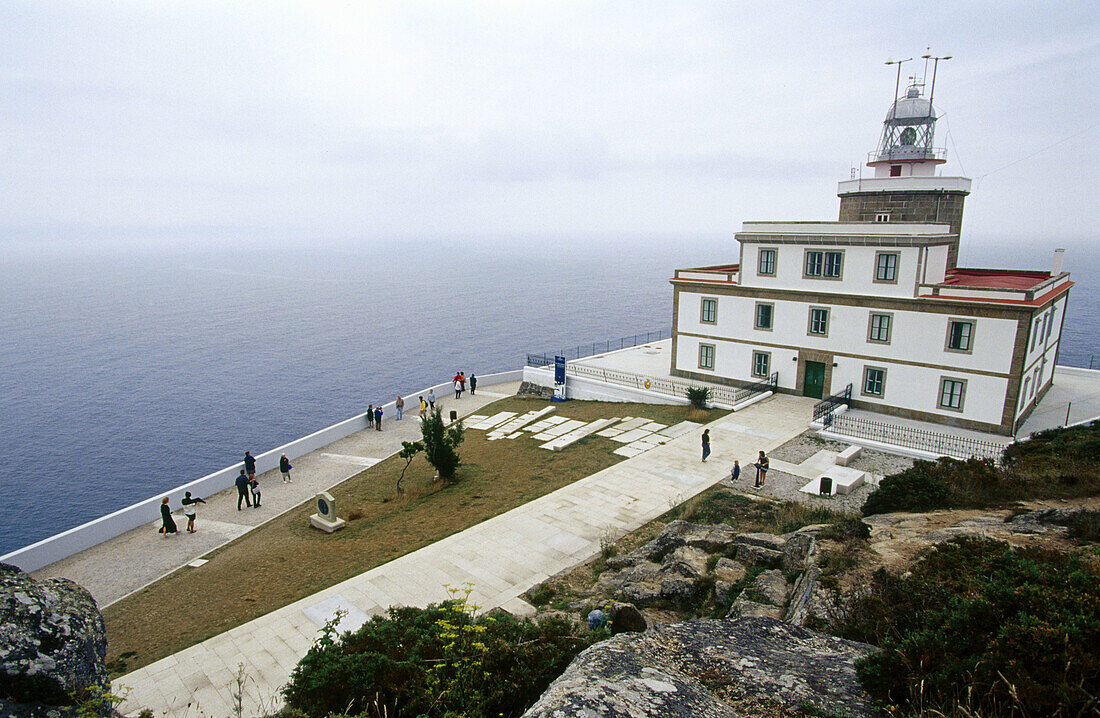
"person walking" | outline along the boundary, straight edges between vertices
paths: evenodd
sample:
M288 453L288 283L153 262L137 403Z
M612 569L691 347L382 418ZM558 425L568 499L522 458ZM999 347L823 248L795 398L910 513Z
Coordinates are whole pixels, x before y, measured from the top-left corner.
M177 527L171 515L171 511L169 507L169 501L168 497L163 497L160 508L162 520L162 526L158 531L166 536L177 532Z
M738 460L735 460L731 472L731 482L736 482L740 476L741 470Z
M246 474L245 469L241 469L239 475L235 481L235 485L238 491L238 503L237 508L240 512L242 499L248 507L251 507L251 501L249 497L249 478Z
M285 453L280 456L279 467L282 477L284 483L292 483L290 472L292 467Z
M419 416L421 419L425 418L427 413L428 405L426 401L423 396L419 396Z
M453 386L456 400L460 398L461 394L461 388L459 376L460 375L456 374L453 380Z
M471 396L475 395L476 393L477 379L475 374L471 374L469 379Z
M375 408L375 427L377 431L382 431L382 423L383 411L381 405Z
M260 501L261 497L260 485L256 479L252 478L249 482L253 503L252 508L259 508L261 505Z
M428 398L427 398L430 410L435 408L436 398L434 394L434 388L429 390Z
M401 420L403 415L404 401L401 395L397 395L395 402L396 420Z
M368 428L374 428L374 408L373 404L369 404L366 416L368 424Z
M201 503L206 504L204 500L198 497L192 497L188 490L181 502L185 516L187 517L187 531L191 533L195 533L194 523L196 516L196 504Z
M245 451L244 464L248 478L251 479L256 473L256 459L251 455L250 451Z
M711 452L709 429L705 429L702 435L702 462L706 461Z
M763 486L765 482L767 473L769 466L769 460L764 451L761 450L755 466L757 470L754 487L759 488Z

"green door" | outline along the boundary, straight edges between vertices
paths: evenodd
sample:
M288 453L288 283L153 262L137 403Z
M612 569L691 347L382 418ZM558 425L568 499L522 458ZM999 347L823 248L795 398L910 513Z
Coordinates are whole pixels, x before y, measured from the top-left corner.
M825 363L817 362L807 361L805 365L805 374L803 392L803 396L821 399L823 396L825 368Z

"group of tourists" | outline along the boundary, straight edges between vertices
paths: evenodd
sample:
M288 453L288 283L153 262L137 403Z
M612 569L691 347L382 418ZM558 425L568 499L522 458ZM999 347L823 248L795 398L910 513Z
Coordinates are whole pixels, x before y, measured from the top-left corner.
M238 493L237 510L242 510L242 503L249 508L261 508L261 492L260 485L256 477L256 460L250 451L246 451L242 463L243 465L234 483ZM193 497L188 490L181 501L183 513L187 519L187 531L195 534L196 505L206 503L201 497ZM177 533L178 529L173 519L168 496L161 499L161 511L162 525L158 532L166 536ZM291 474L292 465L284 452L279 459L279 469L284 483L292 483Z
M465 373L459 370L453 378L453 385L456 399L460 399L462 394L466 390L467 380ZM472 396L476 394L477 379L475 375L471 374L469 380L470 392Z
M382 423L383 413L382 406L380 405L376 407L372 404L369 404L366 414L368 429L375 429L378 431L382 431ZM397 399L400 400L400 395Z
M757 461L752 466L756 468L754 488L760 488L764 485L770 462L765 452L760 450ZM711 453L709 429L705 429L701 437L702 447L702 462L706 462L708 457ZM734 482L739 479L741 472L741 468L739 464L739 460L735 460L731 472L730 480Z

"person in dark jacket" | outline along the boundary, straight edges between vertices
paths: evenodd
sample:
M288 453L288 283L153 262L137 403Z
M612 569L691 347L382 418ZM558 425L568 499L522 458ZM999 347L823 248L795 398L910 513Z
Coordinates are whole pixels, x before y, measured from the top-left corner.
M250 451L245 451L244 464L247 475L249 479L254 478L256 471L256 459L251 455Z
M249 479L246 475L245 469L241 469L239 475L235 481L235 485L238 491L238 503L237 510L241 511L241 502L244 501L248 507L252 506L249 496Z
M705 429L702 435L702 462L706 461L711 452L709 429Z
M476 394L477 379L475 374L471 374L469 380L471 397Z
M375 427L377 431L382 431L382 422L383 412L381 406L375 407L374 419Z
M162 500L160 510L161 508L162 526L158 532L165 535L177 533L177 527L171 515L171 511L169 507L169 499L165 496Z
M290 471L292 467L286 454L282 454L279 463L279 467L284 483L290 483L291 481Z
M261 501L261 495L260 486L257 479L251 478L248 484L252 495L253 507L258 508L261 506L260 499Z
M374 408L373 404L369 404L366 414L368 424L368 428L374 428Z
M190 492L185 492L185 495L181 502L184 514L187 518L187 531L191 533L196 532L194 526L196 515L196 510L195 505L199 503L207 503L199 497L192 497Z

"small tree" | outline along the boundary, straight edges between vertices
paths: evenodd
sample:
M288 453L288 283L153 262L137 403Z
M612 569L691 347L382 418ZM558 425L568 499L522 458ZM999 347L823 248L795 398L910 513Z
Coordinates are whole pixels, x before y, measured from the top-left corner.
M699 409L706 409L710 398L710 389L707 387L689 387L686 392L687 398L692 406Z
M464 428L460 420L449 426L445 425L440 408L434 408L421 421L421 429L423 440L423 448L427 459L437 471L441 479L448 482L453 481L460 459L456 449L464 439Z
M415 456L425 448L422 442L414 442L402 441L402 449L398 455L405 460L405 464L398 479L396 488L399 495L402 491L401 484L404 476L412 461Z

